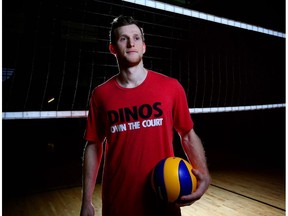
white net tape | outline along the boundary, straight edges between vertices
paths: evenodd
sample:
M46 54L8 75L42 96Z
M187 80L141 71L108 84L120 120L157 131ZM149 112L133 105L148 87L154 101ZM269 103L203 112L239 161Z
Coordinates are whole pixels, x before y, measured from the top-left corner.
M25 119L42 119L63 118L86 118L88 114L88 110L82 110L84 111L79 110L81 111L40 111L18 112L3 112L2 115L2 119L8 120ZM284 104L267 104L265 105L255 105L243 106L223 107L219 107L197 108L190 108L189 110L191 114L211 113L226 112L247 111L258 110L269 109L282 108L287 106Z
M177 6L170 4L157 1L149 0L123 0L123 1L141 5L148 7L166 11L183 15L200 19L225 25L231 26L247 30L249 30L265 34L272 35L278 37L285 38L286 34L281 32L275 31L265 28L245 23L236 21L229 19L221 17L216 16L209 14L193 10Z

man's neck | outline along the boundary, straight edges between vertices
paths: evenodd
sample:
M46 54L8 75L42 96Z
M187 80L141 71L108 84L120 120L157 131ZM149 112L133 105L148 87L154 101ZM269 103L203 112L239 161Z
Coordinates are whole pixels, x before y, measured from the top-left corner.
M137 65L139 66L124 69L120 69L120 72L117 77L117 81L119 84L121 86L125 88L134 88L140 85L146 79L148 71L142 66L144 65Z

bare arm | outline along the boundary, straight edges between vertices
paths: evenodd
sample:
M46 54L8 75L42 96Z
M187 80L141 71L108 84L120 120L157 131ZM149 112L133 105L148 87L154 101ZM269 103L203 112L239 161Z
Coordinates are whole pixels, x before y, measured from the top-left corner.
M101 162L103 151L103 143L99 143L87 142L84 152L83 169L82 190L82 203L80 216L92 216L95 214L94 209L92 202L93 194L97 177L99 169Z
M193 194L181 197L183 198L181 199L187 203L183 205L189 205L198 200L199 200L206 191L208 188L211 182L211 178L207 166L205 152L202 143L200 139L193 129L192 128L189 132L181 137L182 145L185 152L189 160L193 167L193 173L196 177L198 182L196 191Z

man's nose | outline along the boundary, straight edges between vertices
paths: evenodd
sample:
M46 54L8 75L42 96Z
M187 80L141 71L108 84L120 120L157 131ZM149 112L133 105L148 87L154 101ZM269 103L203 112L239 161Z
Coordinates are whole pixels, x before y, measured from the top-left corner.
M128 46L130 47L134 47L135 45L134 41L131 37L128 41Z

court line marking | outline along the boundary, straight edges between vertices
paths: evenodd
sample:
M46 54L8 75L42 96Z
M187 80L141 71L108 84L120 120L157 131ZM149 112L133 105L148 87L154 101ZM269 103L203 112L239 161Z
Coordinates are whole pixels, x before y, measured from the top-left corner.
M271 204L260 200L255 199L257 198L250 197L248 196L237 192L223 187L213 184L210 184L210 186L214 186L215 187L226 191L240 196L246 198L257 202L271 207L281 210L285 212L286 212L286 210L282 208Z

